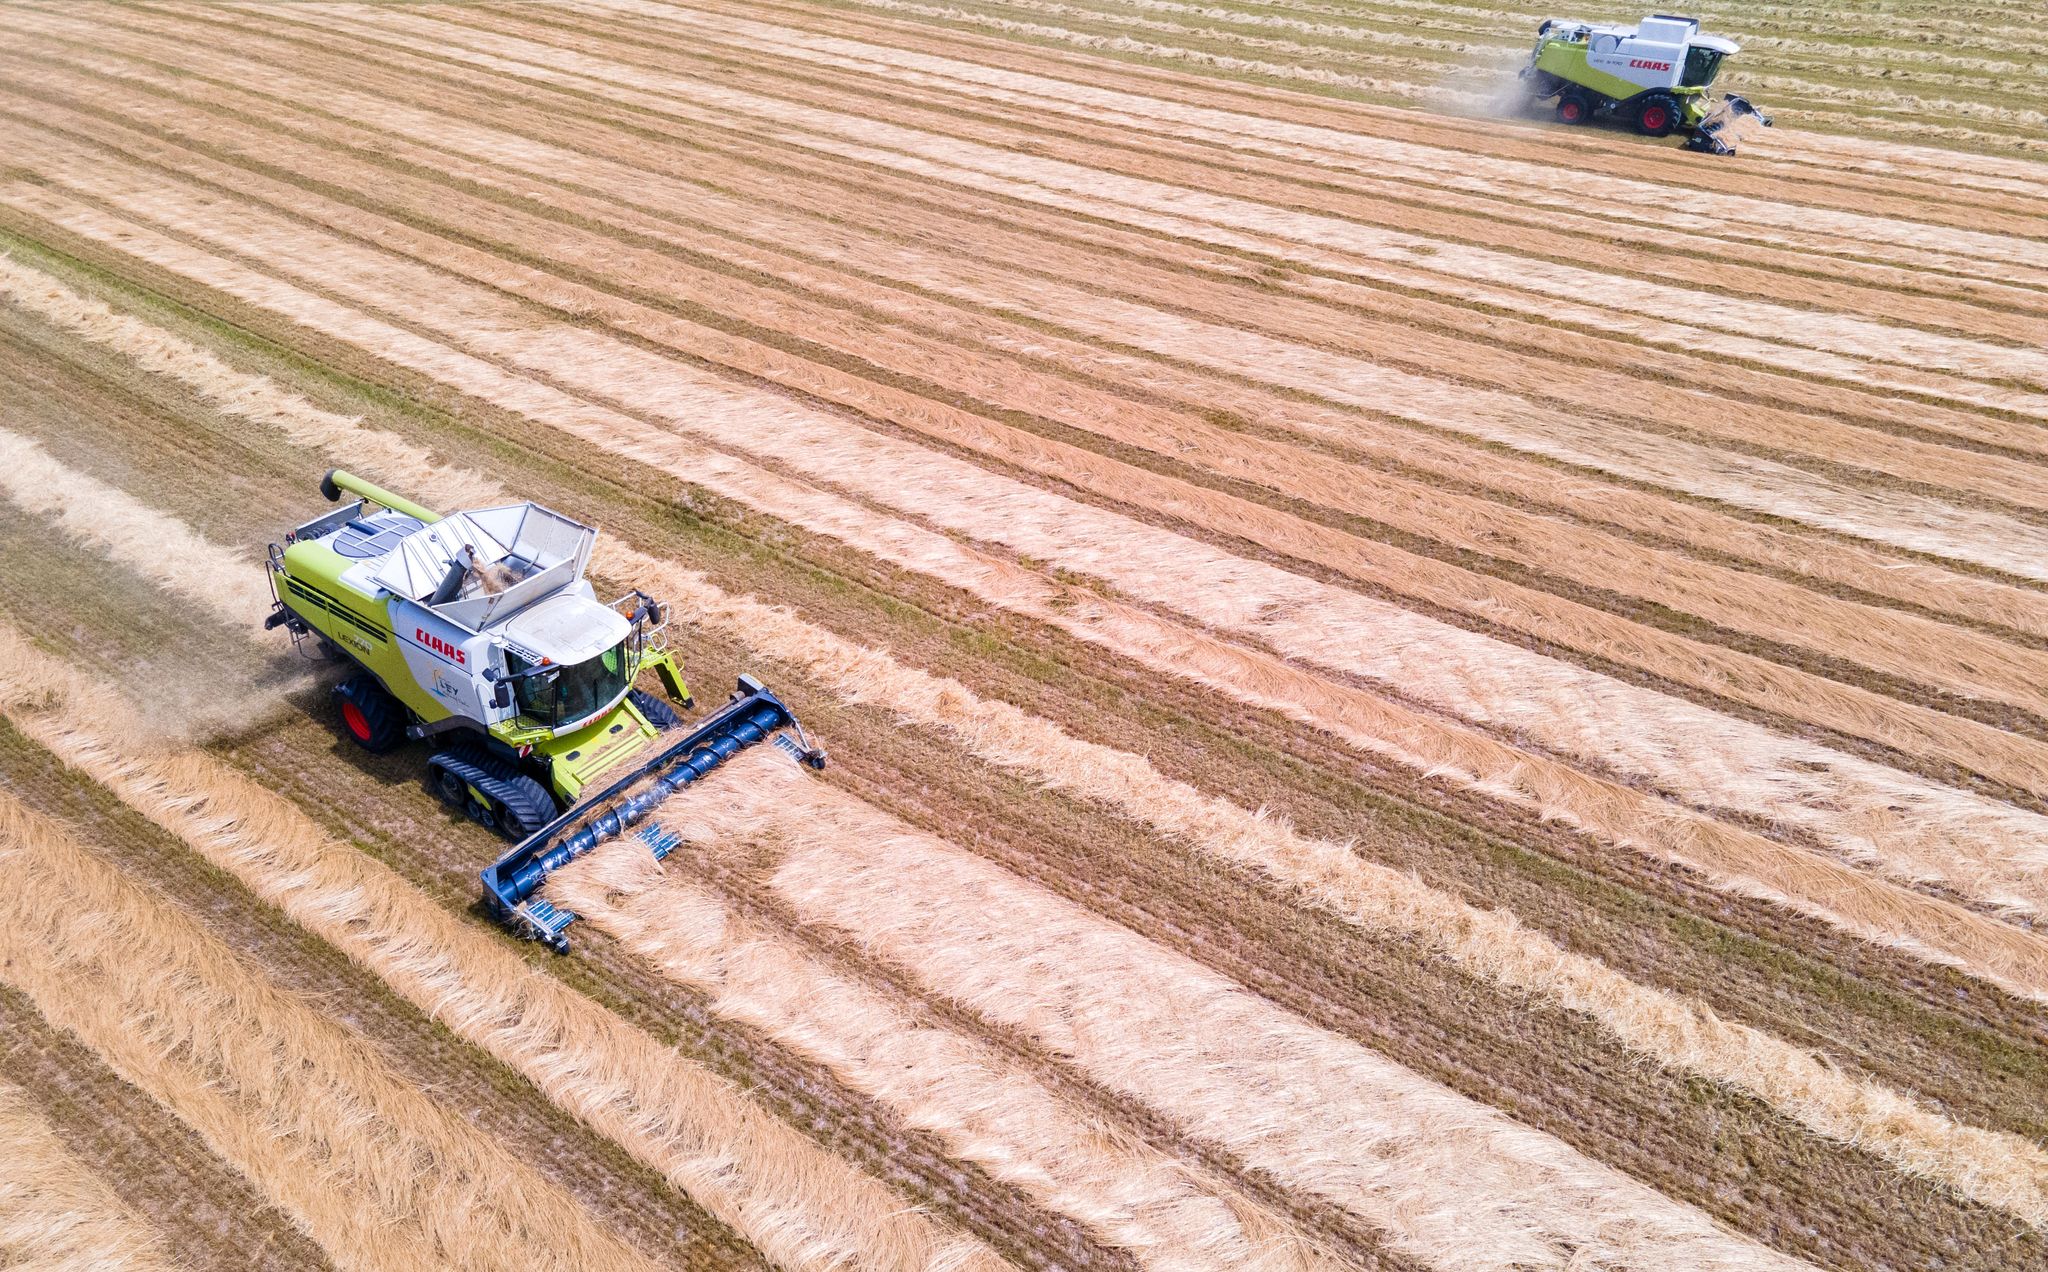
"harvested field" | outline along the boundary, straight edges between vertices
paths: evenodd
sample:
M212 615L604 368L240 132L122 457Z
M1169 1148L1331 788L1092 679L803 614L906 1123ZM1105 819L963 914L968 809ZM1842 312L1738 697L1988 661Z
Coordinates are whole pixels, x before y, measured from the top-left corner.
M0 1262L76 1267L1381 1268L2025 1268L2048 1254L2048 170L2024 24L2010 11L1915 2L1901 26L1812 7L1740 4L1711 23L1746 44L1730 83L1780 115L1731 159L1488 113L1539 14L1421 0L615 0L377 5L20 0L0 64L0 728ZM336 666L274 631L265 546L324 508L315 483L337 466L443 512L533 499L602 530L589 568L598 597L646 589L706 711L741 672L770 684L832 756L817 774L762 745L661 806L661 838L621 837L551 877L539 896L578 915L566 956L515 941L477 901L476 871L503 848L419 780L434 737L371 755L334 732Z
M171 1268L158 1236L117 1197L115 1186L78 1160L37 1112L29 1092L9 1084L0 1086L0 1257L11 1267L32 1266L55 1269L131 1268L140 1270Z

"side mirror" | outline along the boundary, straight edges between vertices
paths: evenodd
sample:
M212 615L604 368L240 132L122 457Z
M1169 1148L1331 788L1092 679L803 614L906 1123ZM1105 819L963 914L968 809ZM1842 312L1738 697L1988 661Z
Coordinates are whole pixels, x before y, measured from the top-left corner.
M492 702L494 707L501 709L511 707L513 699L513 694L511 684L500 681L494 684Z

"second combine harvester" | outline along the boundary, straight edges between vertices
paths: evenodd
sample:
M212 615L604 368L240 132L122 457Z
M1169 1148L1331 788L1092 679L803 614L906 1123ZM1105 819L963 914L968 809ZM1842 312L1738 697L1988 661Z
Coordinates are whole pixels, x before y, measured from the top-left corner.
M1532 102L1554 97L1556 118L1566 124L1585 124L1602 115L1626 121L1647 136L1664 137L1676 133L1686 136L1688 148L1716 154L1733 154L1734 122L1748 116L1769 127L1771 121L1744 98L1728 94L1717 104L1709 104L1709 89L1726 59L1740 51L1733 41L1701 33L1696 18L1657 14L1632 27L1594 24L1574 19L1547 19L1539 28L1536 43L1520 76Z
M532 502L440 515L337 469L320 483L330 501L352 492L357 500L294 529L268 553L276 605L268 623L355 667L333 690L343 729L360 747L382 753L413 739L432 742L427 783L441 799L517 843L481 874L487 902L510 927L560 950L572 915L534 895L549 872L645 820L663 800L745 748L789 728L777 741L804 763L821 768L825 762L781 700L748 675L726 705L688 731L669 702L634 687L641 673L653 673L669 696L687 708L693 700L665 643L666 607L638 590L605 604L584 575L597 530ZM651 823L640 834L658 858L676 841Z

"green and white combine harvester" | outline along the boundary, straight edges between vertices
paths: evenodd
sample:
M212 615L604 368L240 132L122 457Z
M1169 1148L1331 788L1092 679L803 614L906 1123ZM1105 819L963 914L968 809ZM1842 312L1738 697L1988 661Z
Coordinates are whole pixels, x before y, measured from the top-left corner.
M1528 64L1520 73L1532 103L1554 98L1557 120L1578 126L1600 117L1620 119L1648 136L1685 135L1689 149L1716 154L1734 154L1735 122L1749 116L1768 128L1772 121L1744 98L1732 94L1710 103L1709 89L1727 58L1739 52L1739 46L1724 38L1701 34L1695 18L1656 14L1633 27L1598 25L1572 19L1547 19L1541 26Z
M482 873L486 902L514 930L565 951L564 928L576 917L534 895L549 872L646 820L661 802L740 751L770 737L802 763L821 769L826 761L781 700L748 675L725 706L688 730L671 702L635 686L645 672L683 709L695 704L666 644L667 607L638 590L602 603L583 574L598 531L532 502L440 515L337 469L320 483L328 500L357 496L344 507L299 526L268 550L275 607L265 627L286 627L296 643L354 668L333 690L343 731L368 752L386 752L412 740L430 741L427 781L437 797L517 844ZM678 841L651 822L637 832L658 859Z

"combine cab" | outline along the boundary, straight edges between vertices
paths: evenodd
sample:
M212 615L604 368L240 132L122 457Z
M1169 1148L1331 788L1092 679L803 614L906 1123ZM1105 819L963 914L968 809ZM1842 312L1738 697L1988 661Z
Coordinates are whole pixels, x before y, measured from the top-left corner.
M1752 116L1768 127L1772 122L1745 99L1731 94L1711 103L1708 92L1725 59L1740 50L1728 39L1700 34L1697 19L1658 14L1632 27L1600 26L1569 19L1548 19L1542 24L1528 65L1520 72L1532 103L1555 98L1555 115L1560 122L1577 125L1602 117L1621 119L1648 136L1685 135L1688 148L1716 154L1734 154L1732 125L1739 119Z
M661 801L738 752L786 727L803 736L790 711L760 683L746 676L727 706L687 732L675 707L695 704L665 643L666 607L638 590L605 604L583 576L597 531L530 501L441 516L337 469L321 481L330 501L353 492L356 502L296 528L269 552L275 607L266 624L355 667L333 690L343 731L362 748L382 753L414 739L432 743L426 779L438 798L519 845L482 874L488 900L501 917L522 932L562 949L569 916L532 896L548 872L646 818ZM778 738L802 762L822 768L824 752ZM643 672L654 675L667 699L635 687Z

